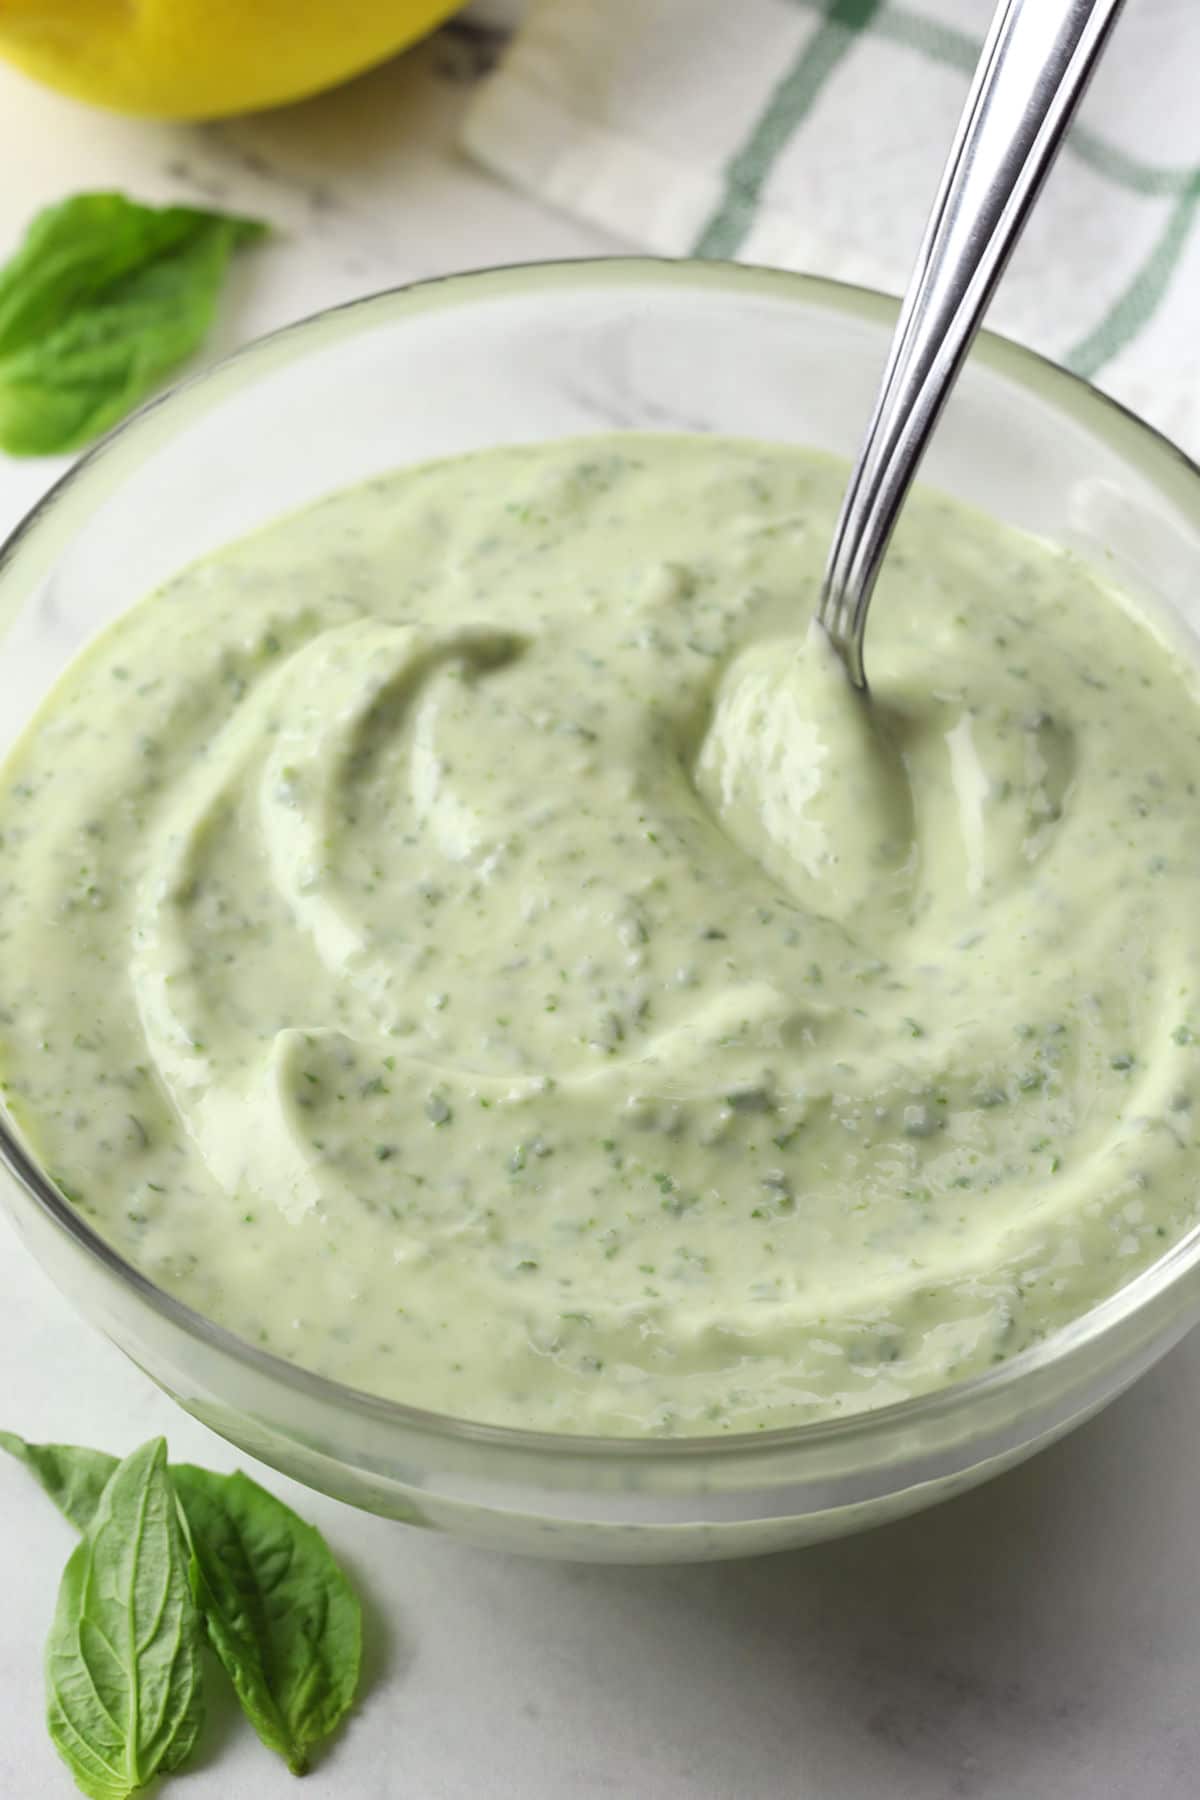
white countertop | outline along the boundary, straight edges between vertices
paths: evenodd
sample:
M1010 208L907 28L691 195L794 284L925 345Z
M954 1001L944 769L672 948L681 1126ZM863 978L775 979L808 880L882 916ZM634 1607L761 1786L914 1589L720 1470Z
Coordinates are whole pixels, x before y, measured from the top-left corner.
M664 1570L542 1565L493 1556L352 1511L254 1470L321 1527L358 1578L368 1609L368 1671L359 1711L300 1792L365 1800L685 1800L1193 1800L1200 1791L1200 1565L1194 1520L1200 1483L1200 1335L1195 1335L1130 1394L1062 1445L973 1495L867 1537L760 1561ZM147 198L200 198L267 214L285 229L272 247L241 260L212 354L274 325L371 288L469 266L618 248L504 190L453 156L454 121L487 41L454 33L321 101L224 127L174 128L126 122L73 107L0 70L0 250L37 206L78 188L121 185ZM25 1434L124 1451L161 1430L176 1457L233 1467L235 1452L179 1411L70 1310L8 1230L0 1237L0 1424ZM42 1727L41 1649L71 1533L21 1469L1 1459L0 1797L27 1800L73 1792ZM210 1721L199 1766L177 1790L189 1800L268 1800L293 1793L292 1779L223 1708ZM58 471L60 464L0 462L0 535Z

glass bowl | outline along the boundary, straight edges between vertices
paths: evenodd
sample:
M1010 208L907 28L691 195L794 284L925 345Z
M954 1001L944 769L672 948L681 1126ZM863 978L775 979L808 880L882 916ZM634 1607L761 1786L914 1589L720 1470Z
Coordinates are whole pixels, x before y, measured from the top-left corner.
M259 342L148 408L81 461L20 527L0 557L0 749L8 744L85 637L183 565L287 510L388 469L470 449L613 429L716 431L852 453L869 409L897 310L893 300L797 275L717 264L617 260L490 271L428 283L328 312ZM264 1353L180 1304L115 1255L63 1198L1 1119L1 1183L18 1230L55 1280L91 1319L184 1408L251 1453L314 1487L380 1514L532 1554L617 1561L702 1559L774 1550L858 1529L943 1499L1015 1463L1093 1413L1160 1357L1200 1315L1200 1228L1081 1321L978 1378L858 1416L776 1432L669 1440L584 1439L478 1425L352 1391ZM1080 381L1003 340L984 336L970 361L925 465L929 483L1095 562L1132 596L1190 634L1200 607L1200 473L1164 440Z

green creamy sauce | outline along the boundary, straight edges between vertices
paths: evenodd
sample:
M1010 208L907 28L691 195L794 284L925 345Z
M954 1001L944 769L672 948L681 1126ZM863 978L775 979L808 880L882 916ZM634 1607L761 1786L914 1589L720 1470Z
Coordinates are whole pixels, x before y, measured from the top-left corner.
M399 474L331 499L189 569L106 631L68 671L9 760L0 785L0 1024L6 1104L66 1194L120 1251L158 1283L256 1344L364 1389L481 1420L624 1435L755 1429L872 1407L986 1368L1082 1313L1162 1254L1197 1218L1200 711L1189 671L1078 564L929 494L909 506L871 618L871 707L851 692L827 644L807 627L844 471L807 453L718 439L615 437L483 454Z

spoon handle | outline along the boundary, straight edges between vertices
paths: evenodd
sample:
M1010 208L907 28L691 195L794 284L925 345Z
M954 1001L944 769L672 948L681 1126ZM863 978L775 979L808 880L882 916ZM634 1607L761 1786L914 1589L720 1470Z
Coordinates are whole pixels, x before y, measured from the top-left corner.
M1115 22L1124 0L1000 0L986 39L898 319L876 405L842 504L826 569L818 613L858 687L864 687L863 636L872 591L891 533L934 426Z

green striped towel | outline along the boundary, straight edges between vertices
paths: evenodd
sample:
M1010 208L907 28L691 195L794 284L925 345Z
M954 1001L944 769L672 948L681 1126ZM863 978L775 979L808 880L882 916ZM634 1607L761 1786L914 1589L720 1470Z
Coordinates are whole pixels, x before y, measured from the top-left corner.
M470 154L507 179L603 229L621 243L665 254L733 258L805 269L898 292L903 288L992 7L991 0L535 0L508 53L467 114L463 140ZM1200 448L1200 0L1130 0L1106 58L996 301L989 323L1096 381L1197 455Z

